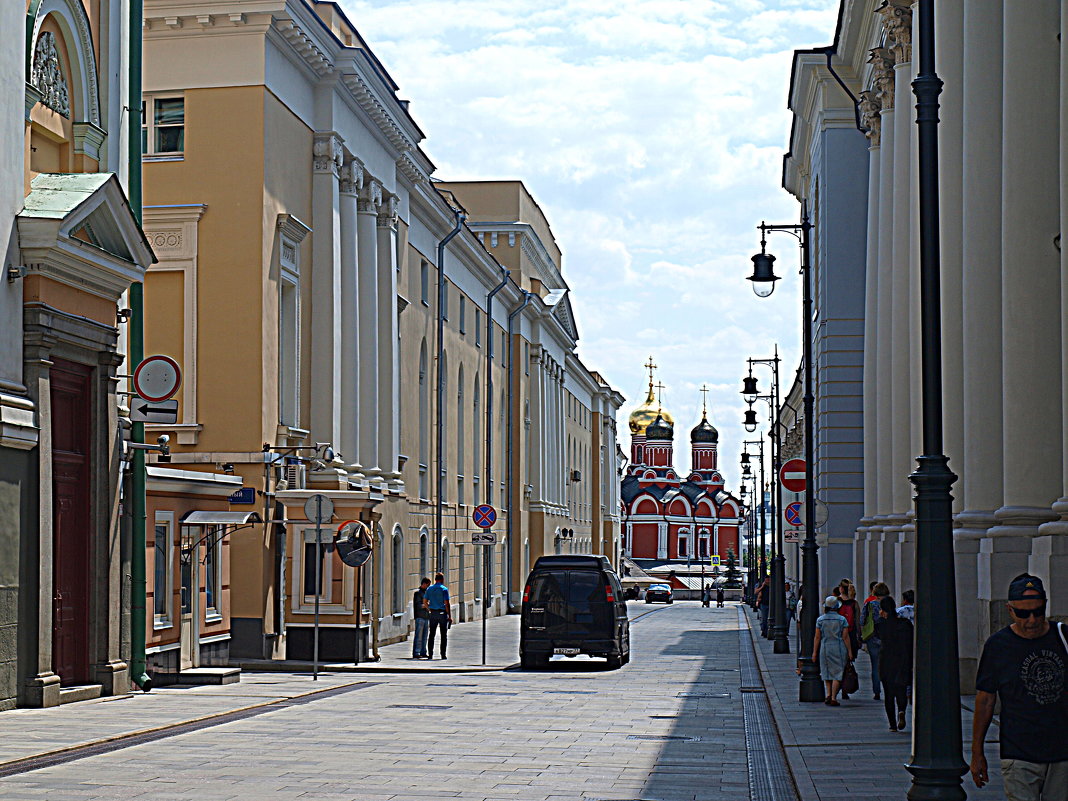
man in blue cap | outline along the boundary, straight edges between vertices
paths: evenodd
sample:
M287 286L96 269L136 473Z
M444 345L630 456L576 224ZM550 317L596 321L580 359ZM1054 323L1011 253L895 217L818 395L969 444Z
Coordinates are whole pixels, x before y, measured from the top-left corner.
M1007 606L1012 619L1011 625L993 634L984 645L976 681L977 692L973 723L971 773L977 788L989 781L983 743L994 712L996 698L1000 697L1000 763L1006 797L1011 801L1068 801L1068 632L1065 624L1051 624L1046 618L1047 596L1041 578L1024 573L1010 583Z

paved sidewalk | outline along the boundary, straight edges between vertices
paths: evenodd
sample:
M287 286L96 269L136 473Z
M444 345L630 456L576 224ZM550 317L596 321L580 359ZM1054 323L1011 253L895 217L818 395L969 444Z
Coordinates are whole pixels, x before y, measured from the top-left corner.
M904 767L911 754L911 715L906 733L892 733L888 729L883 703L872 699L870 664L867 654L862 652L856 662L861 690L836 709L819 703L798 702L798 680L795 655L774 654L771 641L760 637L758 617L746 607L748 620L752 629L762 676L782 743L802 801L901 801L910 786L911 776ZM976 788L967 773L964 778L964 788L970 799L995 801L1004 797L998 765L997 727L993 725L987 736L986 752L991 771L991 783L981 790ZM972 698L964 696L962 722L965 758L970 752ZM791 644L792 654L797 650L796 623L792 628Z

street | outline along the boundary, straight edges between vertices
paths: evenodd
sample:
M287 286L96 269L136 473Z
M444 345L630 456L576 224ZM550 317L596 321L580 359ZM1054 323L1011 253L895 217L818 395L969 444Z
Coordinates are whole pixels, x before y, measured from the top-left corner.
M180 799L403 799L432 798L491 799L740 799L749 797L739 661L739 618L735 607L704 609L694 602L668 606L631 605L634 658L619 671L606 671L600 661L554 661L548 671L457 674L425 673L326 676L320 684L334 688L318 700L280 705L263 714L0 779L0 798L94 799L141 798L168 801ZM165 691L200 696L227 692L231 688ZM130 701L96 704L116 710L144 699L135 695ZM247 673L242 682L247 691L258 678ZM259 694L270 694L262 676Z

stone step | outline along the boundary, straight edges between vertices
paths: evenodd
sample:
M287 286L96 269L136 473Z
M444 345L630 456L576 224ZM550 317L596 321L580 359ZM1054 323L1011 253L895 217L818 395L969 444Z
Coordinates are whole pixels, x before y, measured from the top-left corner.
M154 676L155 682L158 686L177 685L226 685L240 682L241 670L237 667L198 667L183 670L178 673L158 673Z
M65 687L61 687L59 704L64 704L77 702L99 698L102 694L102 685L96 684L89 685L80 685Z

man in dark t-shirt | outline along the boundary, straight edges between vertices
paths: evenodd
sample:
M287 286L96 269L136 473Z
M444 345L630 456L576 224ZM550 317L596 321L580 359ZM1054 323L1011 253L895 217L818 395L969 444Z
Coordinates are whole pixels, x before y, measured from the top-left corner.
M427 648L430 614L424 597L425 591L431 584L430 578L422 577L419 589L413 594L413 611L415 626L413 637L413 650L412 659L430 658Z
M1068 801L1068 633L1062 624L1051 624L1045 617L1047 598L1041 578L1023 573L1011 582L1007 604L1013 621L1011 625L997 632L987 640L981 657L976 681L977 693L973 724L971 773L977 787L981 787L989 780L983 745L998 696L1001 701L1000 732L1001 768L1006 796L1011 801Z

